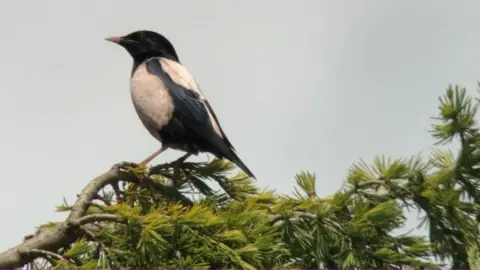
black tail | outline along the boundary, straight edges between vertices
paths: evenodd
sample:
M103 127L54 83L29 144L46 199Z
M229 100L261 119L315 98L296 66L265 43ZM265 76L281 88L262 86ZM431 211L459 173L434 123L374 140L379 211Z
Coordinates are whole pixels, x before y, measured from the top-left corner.
M235 150L228 140L229 139L224 139L212 132L212 136L209 138L212 143L204 145L203 151L209 152L214 155L219 159L224 158L228 159L230 161L235 164L250 177L256 179L254 175L250 170L238 156L235 151Z
M207 100L203 100L206 107L213 117L213 119L209 119L213 122L216 122L217 125L221 134L218 134L214 129L212 125L210 125L212 135L208 137L208 143L217 151L213 151L221 154L220 155L216 154L217 157L224 157L229 160L235 164L241 169L250 177L256 179L256 178L253 174L238 156L235 152L235 149L227 137L220 125L217 117L213 109Z
M232 151L230 157L225 157L228 159L232 162L234 163L243 171L250 177L256 179L256 178L252 172L250 170L238 156L235 152Z

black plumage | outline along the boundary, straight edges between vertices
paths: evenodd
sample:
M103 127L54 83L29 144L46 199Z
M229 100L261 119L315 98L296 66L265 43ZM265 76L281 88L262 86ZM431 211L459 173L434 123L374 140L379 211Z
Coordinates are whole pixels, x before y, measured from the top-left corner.
M157 155L169 148L180 150L196 155L201 152L208 152L219 158L227 158L238 166L251 177L256 178L253 174L238 156L233 146L225 134L213 109L186 68L181 65L179 58L172 44L163 35L150 31L138 31L122 37L114 37L106 39L116 43L127 49L134 61L132 72L132 81L131 90L133 103L141 120L149 132L162 143L162 147L141 163L146 164Z

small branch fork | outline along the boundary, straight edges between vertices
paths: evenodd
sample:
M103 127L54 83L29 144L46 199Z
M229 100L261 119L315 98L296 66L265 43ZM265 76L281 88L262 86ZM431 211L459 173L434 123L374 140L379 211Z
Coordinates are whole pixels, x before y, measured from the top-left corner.
M118 201L123 201L120 197L119 182L138 184L152 188L157 192L163 195L182 202L182 204L191 206L194 203L173 187L161 184L153 180L150 176L158 173L167 168L171 167L178 172L180 166L188 156L186 155L170 163L158 165L150 168L149 172L142 176L138 176L134 173L127 171L126 167L131 167L135 168L140 167L136 164L127 162L122 162L115 165L106 172L98 176L86 185L77 197L76 201L71 208L69 215L64 221L48 227L40 227L34 234L24 237L23 242L5 251L0 253L0 268L19 268L41 257L51 260L70 261L61 255L56 253L57 250L74 242L81 236L85 236L93 241L97 241L93 232L98 230L96 222L105 222L126 223L127 219L111 214L97 214L87 215L87 211L90 206L94 205L93 201L100 199L98 193L105 187L109 185L113 187L115 193ZM102 248L107 249L102 243L98 243Z
M137 166L135 164L123 162L113 166L111 169L95 178L84 187L73 206L69 215L64 222L61 222L51 227L42 227L33 235L26 236L21 244L0 253L0 268L18 268L40 257L47 257L51 259L67 260L60 255L55 253L60 248L75 241L81 235L89 234L88 228L92 223L109 221L110 222L124 223L127 221L123 218L112 214L102 214L86 215L87 211L93 200L98 198L98 192L107 185L117 186L119 181L123 181L140 184L141 180L133 174L126 172L123 168L129 165Z

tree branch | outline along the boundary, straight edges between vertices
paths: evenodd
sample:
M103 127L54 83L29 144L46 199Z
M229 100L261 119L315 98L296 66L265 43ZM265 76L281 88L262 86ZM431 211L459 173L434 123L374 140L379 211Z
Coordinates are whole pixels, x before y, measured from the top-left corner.
M97 215L85 216L88 208L95 195L106 185L117 182L121 180L129 182L139 183L139 179L133 175L127 173L120 168L131 163L124 162L115 165L108 171L95 178L83 189L74 205L73 205L70 213L66 220L51 227L43 227L36 232L33 236L26 237L22 243L1 253L0 254L0 268L13 268L20 267L34 260L43 254L34 251L38 250L53 252L66 245L75 241L79 234L75 227L76 224L85 224L97 221L119 221L119 219L104 215Z
M120 223L125 223L126 219L122 217L116 215L110 214L95 214L91 215L85 216L77 220L79 226L84 225L89 223L105 221L110 221Z
M281 221L286 218L289 219L296 218L294 217L309 218L317 218L317 215L310 213L306 212L302 212L300 213L296 211L295 211L294 215L290 217L287 217L280 214L273 215L272 219L270 220L268 224L271 226L280 221Z
M27 255L28 253L35 254L45 257L47 260L49 257L53 257L59 260L71 263L70 261L58 254L50 251L37 249L32 249L25 252Z
M125 183L127 182L137 184L149 188L162 195L175 201L180 201L183 205L190 206L194 203L173 187L158 182L151 178L152 175L169 167L179 166L185 157L181 158L173 162L152 167L149 173L138 177L136 173L125 171L125 166L137 167L137 164L125 162L119 163L115 165L108 171L98 176L88 183L77 196L75 203L71 206L69 216L63 221L50 226L43 226L36 231L33 235L26 236L21 243L5 251L0 253L0 268L16 268L21 267L50 252L54 254L58 250L74 242L79 238L86 235L92 238L92 234L102 228L95 222L103 222L124 223L128 220L112 214L94 214L88 215L88 209L93 205L93 200L98 199L98 194L102 189L108 185L112 185L118 196L119 190L115 188L121 182Z
M95 200L99 200L105 204L105 205L110 206L111 206L111 204L107 199L102 196L98 194L95 194L94 198Z

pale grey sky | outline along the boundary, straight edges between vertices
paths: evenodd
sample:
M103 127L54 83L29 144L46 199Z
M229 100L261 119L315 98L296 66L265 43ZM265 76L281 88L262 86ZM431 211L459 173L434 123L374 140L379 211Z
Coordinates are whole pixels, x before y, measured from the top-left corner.
M115 163L124 160L139 161L158 148L158 144L143 127L135 114L129 95L129 77L133 60L123 49L103 40L106 36L126 34L134 30L147 29L162 33L173 42L183 63L193 74L212 104L227 134L242 158L258 178L258 185L274 188L283 193L291 192L295 173L307 169L318 176L318 194L325 196L339 189L350 165L361 157L369 161L379 154L406 157L422 151L427 154L433 142L428 132L437 108L437 98L449 83L458 83L474 89L480 77L480 38L477 30L480 1L398 1L370 0L330 1L316 0L212 1L48 1L39 1L4 1L0 9L0 31L2 38L0 53L0 119L2 126L0 145L3 166L0 211L4 220L0 232L0 251L18 243L39 224L64 217L54 211L64 195L70 203L85 184ZM170 151L155 159L154 163L172 160L181 153Z

